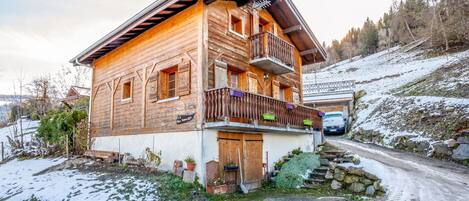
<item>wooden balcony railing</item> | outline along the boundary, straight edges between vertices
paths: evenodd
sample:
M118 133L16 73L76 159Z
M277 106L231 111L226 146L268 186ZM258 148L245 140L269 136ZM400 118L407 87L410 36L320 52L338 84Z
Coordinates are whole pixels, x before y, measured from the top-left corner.
M286 41L280 38L269 32L263 32L251 36L250 45L251 43L251 51L250 58L252 63L254 61L255 66L257 61L264 59L269 59L276 63L283 65L288 68L289 71L293 70L292 66L294 66L294 56L293 54L294 46ZM267 65L265 63L261 63L257 65ZM259 67L265 67L261 66Z
M206 122L212 122L229 121L254 124L286 128L291 128L304 129L311 126L305 125L304 120L312 120L313 124L311 127L318 129L322 127L322 121L319 115L319 111L302 105L297 105L272 98L260 95L228 88L212 89L205 92L205 107L206 105L205 118ZM263 117L264 114L271 114L275 115L275 120L265 120Z

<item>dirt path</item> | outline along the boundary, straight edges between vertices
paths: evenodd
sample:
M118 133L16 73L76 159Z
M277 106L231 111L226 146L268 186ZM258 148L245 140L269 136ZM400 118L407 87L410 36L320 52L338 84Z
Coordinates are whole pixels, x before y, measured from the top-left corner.
M469 200L469 168L458 164L423 157L415 154L397 151L370 144L366 144L355 142L341 138L333 137L335 138L328 138L328 141L342 148L353 152L361 156L364 162L364 168L371 167L373 173L379 176L383 180L383 184L387 190L387 196L382 200L423 201L465 201Z

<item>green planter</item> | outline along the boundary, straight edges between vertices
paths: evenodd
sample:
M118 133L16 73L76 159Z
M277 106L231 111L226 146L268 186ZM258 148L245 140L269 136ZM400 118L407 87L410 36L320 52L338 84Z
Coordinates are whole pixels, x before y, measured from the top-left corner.
M304 119L303 122L305 126L312 126L313 125L313 121L309 119Z
M266 120L271 121L275 121L276 119L276 118L275 114L267 113L266 113L262 115L263 119Z

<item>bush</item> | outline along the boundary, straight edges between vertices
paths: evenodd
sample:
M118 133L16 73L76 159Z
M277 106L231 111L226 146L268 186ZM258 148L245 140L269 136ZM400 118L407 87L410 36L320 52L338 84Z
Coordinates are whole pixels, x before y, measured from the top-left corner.
M50 145L56 145L60 147L60 148L64 148L66 144L68 138L69 145L73 143L74 136L77 132L77 128L78 124L87 118L86 112L78 110L74 110L69 112L50 111L41 121L40 125L38 129L38 133L37 137L45 142Z
M281 169L277 176L276 176L274 181L277 187L282 188L300 188L304 183L305 178L306 178L308 173L316 168L318 168L320 165L319 157L311 153L302 153L295 156L289 161L284 164Z

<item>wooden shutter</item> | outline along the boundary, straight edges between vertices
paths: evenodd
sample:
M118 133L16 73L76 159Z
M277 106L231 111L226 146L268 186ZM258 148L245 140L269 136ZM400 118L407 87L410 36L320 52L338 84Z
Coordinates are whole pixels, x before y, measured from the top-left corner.
M228 78L227 67L228 69L227 63L219 61L215 61L214 66L215 64L214 70L215 68L215 88L220 88L227 87L228 85Z
M158 99L158 76L159 78L158 71L156 74L150 77L148 82L149 92L149 100L151 100L153 101Z
M177 75L178 79L177 84L178 85L177 90L178 95L181 96L189 95L190 94L191 82L191 62L189 61L183 61L182 63L178 65Z
M280 99L280 83L278 81L274 80L272 80L272 97L276 99Z

